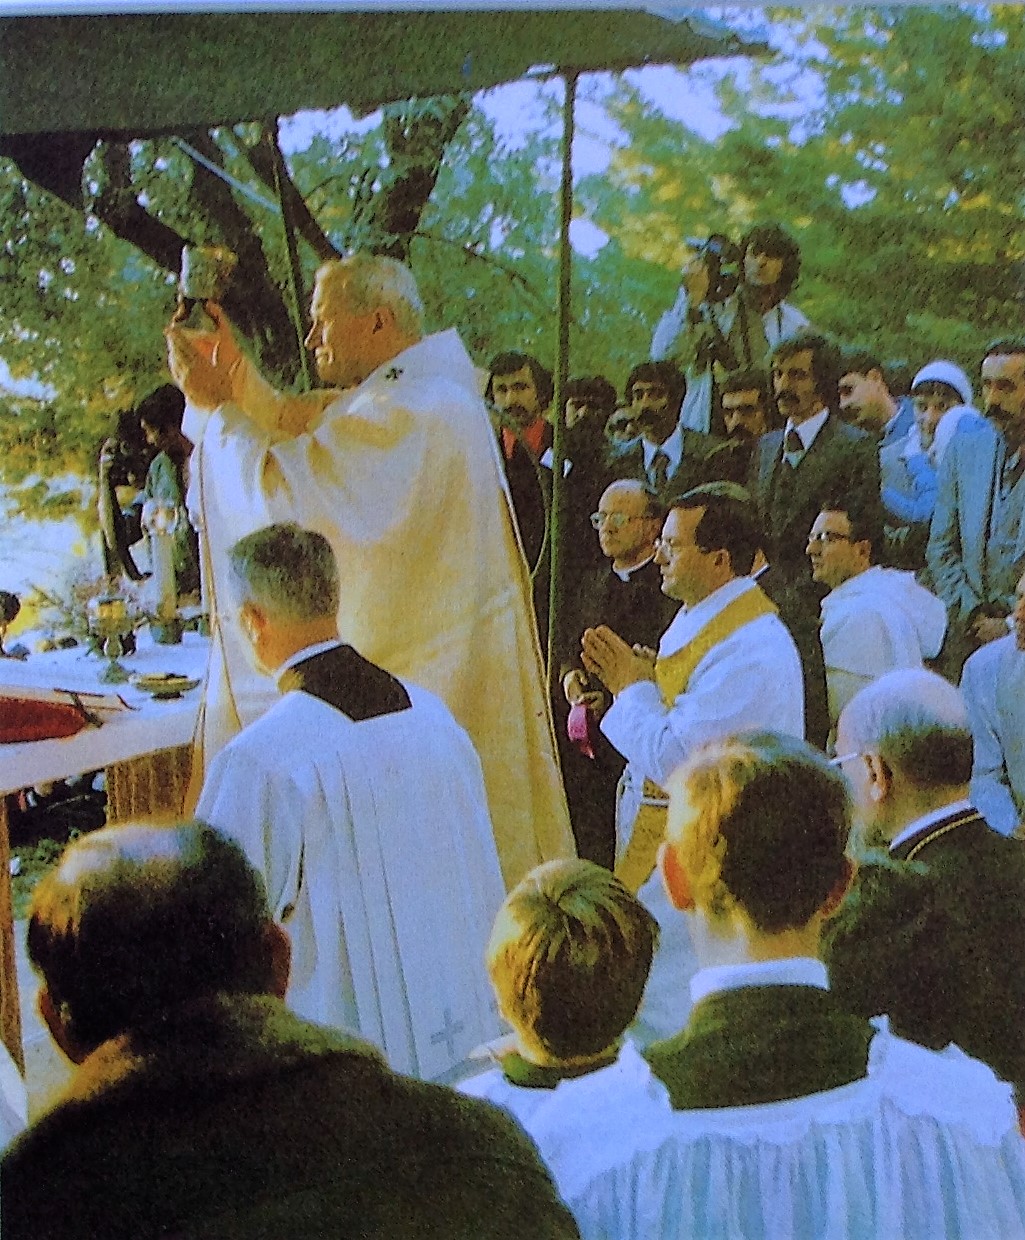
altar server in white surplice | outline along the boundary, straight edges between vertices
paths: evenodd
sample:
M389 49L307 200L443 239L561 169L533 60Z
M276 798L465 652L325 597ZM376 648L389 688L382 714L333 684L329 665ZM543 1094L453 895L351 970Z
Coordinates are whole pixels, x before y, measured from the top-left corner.
M324 536L287 524L267 527L240 540L230 552L239 618L256 662L278 679L279 702L225 746L210 766L197 809L197 816L238 841L265 880L272 912L293 940L292 976L286 1001L301 1017L352 1031L381 1047L393 1069L427 1079L442 1079L478 1044L501 1030L482 958L504 891L479 761L468 737L438 697L371 664L337 637L339 582L335 558Z
M229 548L242 536L273 522L293 521L328 537L346 584L338 614L339 634L373 662L438 694L467 730L480 756L504 877L510 886L537 863L574 853L531 606L528 572L517 538L495 439L470 358L454 330L423 337L421 300L411 271L392 259L357 255L321 267L313 290L309 339L320 381L336 389L289 397L271 388L240 351L221 309L207 302L219 328L204 339L173 326L168 331L170 370L188 398L184 431L196 445L190 471L190 510L203 536L203 583L213 623L211 659L194 767L200 777L232 735L258 718L275 700L274 682L254 671L226 589Z

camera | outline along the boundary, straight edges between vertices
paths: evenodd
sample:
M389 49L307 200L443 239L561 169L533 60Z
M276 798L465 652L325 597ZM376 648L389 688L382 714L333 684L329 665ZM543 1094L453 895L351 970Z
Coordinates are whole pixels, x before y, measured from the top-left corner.
M708 303L722 303L736 291L740 279L741 251L725 234L712 234L707 238L687 238L686 242L706 265L709 279Z

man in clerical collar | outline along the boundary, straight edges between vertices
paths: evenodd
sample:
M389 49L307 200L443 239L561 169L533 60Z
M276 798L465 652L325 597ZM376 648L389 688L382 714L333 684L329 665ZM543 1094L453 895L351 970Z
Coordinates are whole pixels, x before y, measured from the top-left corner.
M620 856L616 872L635 891L650 880L665 821L665 784L674 768L698 745L710 739L753 727L771 727L803 735L803 700L799 658L791 638L769 601L748 575L762 539L747 502L736 497L697 491L673 503L666 518L655 558L661 569L663 593L683 605L660 640L657 658L635 648L605 625L584 632L582 644L584 667L607 687L616 699L601 721L601 730L628 761L617 829Z
M653 492L641 481L626 479L607 486L591 516L603 558L602 566L581 574L567 598L559 652L561 683L570 711L560 731L564 775L578 855L611 868L614 862L615 790L625 762L597 728L609 700L597 682L590 681L580 664L580 636L588 627L604 624L633 644L654 647L675 611L674 603L661 591L661 572L655 561L655 546L662 527L664 509Z
M749 733L712 742L694 754L674 777L667 840L660 852L660 867L671 902L689 924L699 969L689 984L694 1007L683 1031L645 1051L653 1072L668 1088L674 1109L726 1107L783 1101L838 1087L865 1076L873 1030L867 1018L851 1015L834 999L819 947L823 924L845 898L854 869L846 854L851 807L843 780L822 755L803 742L775 733Z
M1018 1087L1020 1107L1025 1083L1025 1047L1019 1026L1025 1005L1025 958L1017 948L1025 936L1025 849L991 829L969 799L973 744L964 702L955 686L925 669L891 672L856 694L839 718L837 756L853 794L859 848L865 855L854 890L830 930L827 956L837 995L853 1010L868 1015L887 1012L897 1033L938 1050L952 1041Z
M261 528L237 542L230 553L240 620L257 664L276 677L281 697L272 709L234 738L210 764L197 810L200 817L239 842L264 879L275 919L288 929L293 944L293 973L286 1002L305 1019L358 1033L382 1049L393 1068L427 1079L445 1078L475 1046L497 1033L498 1025L482 963L483 949L504 890L479 761L471 742L439 698L373 664L340 640L336 621L341 587L335 558L326 537L292 523Z

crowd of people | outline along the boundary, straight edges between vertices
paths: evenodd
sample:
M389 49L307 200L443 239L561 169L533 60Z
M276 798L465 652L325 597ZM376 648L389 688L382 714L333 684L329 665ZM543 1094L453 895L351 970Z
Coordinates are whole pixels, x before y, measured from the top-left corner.
M267 385L213 302L214 349L171 324L170 371L186 402L175 436L151 436L187 473L214 648L194 757L194 820L108 827L77 840L35 893L28 940L46 1023L77 1071L66 1094L9 1147L0 1165L5 1237L304 1236L588 1237L1025 1235L1025 1037L1025 856L1019 830L1025 802L1025 483L1025 340L1001 339L982 350L979 409L968 373L949 359L917 359L904 385L871 351L828 338L791 303L801 251L782 227L759 225L735 248L724 236L694 242L678 296L621 389L601 375L573 380L564 392L564 462L554 460L552 373L526 352L498 353L482 383L454 332L424 336L419 295L408 268L359 254L318 272L308 340L324 390L294 397ZM546 630L555 562L557 701L546 697L538 635ZM561 517L552 555L552 495L561 489Z

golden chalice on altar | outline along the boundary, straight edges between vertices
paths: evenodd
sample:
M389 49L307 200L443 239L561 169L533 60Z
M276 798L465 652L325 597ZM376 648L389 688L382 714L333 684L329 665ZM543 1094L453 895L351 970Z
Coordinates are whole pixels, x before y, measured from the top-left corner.
M91 599L87 606L89 631L102 641L102 653L110 661L99 678L101 683L114 684L128 682L129 672L117 661L125 652L123 639L135 627L129 612L127 598L111 591Z

